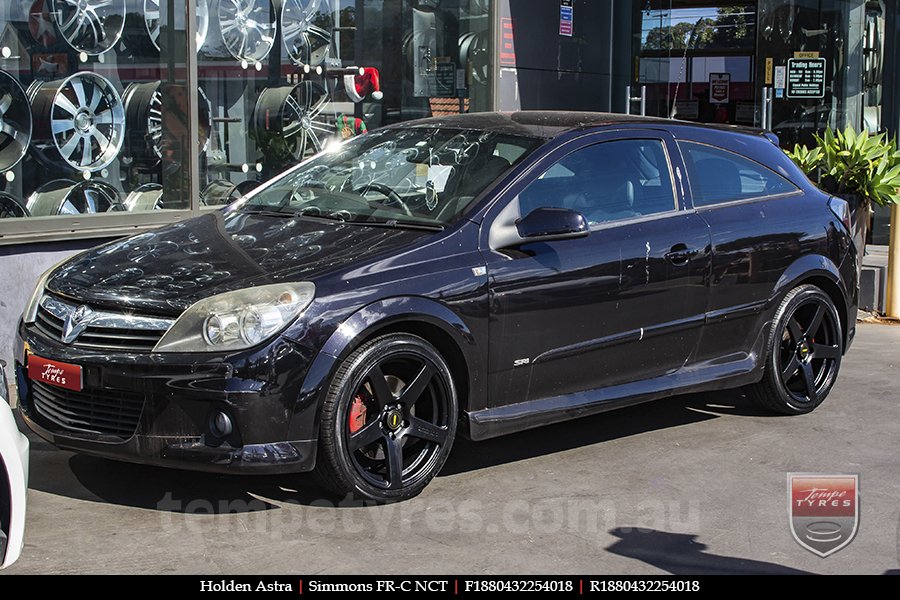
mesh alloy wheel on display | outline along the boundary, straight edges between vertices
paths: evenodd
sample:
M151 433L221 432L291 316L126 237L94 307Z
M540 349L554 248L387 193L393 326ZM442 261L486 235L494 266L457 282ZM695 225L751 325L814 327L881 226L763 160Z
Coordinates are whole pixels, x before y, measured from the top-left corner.
M5 192L0 192L0 219L25 217L30 216L30 214L25 206L14 196Z
M126 5L124 0L50 0L51 13L56 23L59 31L68 44L75 50L91 56L98 56L112 49L122 36L125 23Z
M29 147L32 133L32 116L26 94L19 83L11 75L4 71L0 71L0 172L6 171L14 167L25 155Z
M124 140L125 128L125 114L120 95L111 82L103 77L92 72L80 72L65 79L42 83L36 82L30 90L33 113L42 116L36 120L36 125L42 123L43 127L35 127L34 144L39 147L55 146L65 163L80 171L87 172L100 170L109 165L117 156Z
M78 183L74 181L62 179L49 182L39 187L28 199L27 207L32 216L72 215L124 211L126 207L122 204L120 194L116 189L107 183L100 181L85 181Z
M144 21L147 33L152 43L156 50L160 50L159 35L160 37L160 0L143 0L143 9ZM196 0L196 46L197 50L203 47L207 35L209 24L209 6L207 0Z
M329 100L329 96L325 88L317 82L306 80L294 86L285 86L265 89L261 93L253 115L253 136L268 160L283 163L288 161L299 160L322 149L326 138L334 133L334 126L325 121L323 111Z
M285 48L290 58L295 64L304 65L319 66L327 59L332 38L333 18L327 2L323 0L285 0L281 16L282 35Z
M217 12L219 29L227 52L237 60L252 63L259 63L269 54L274 44L277 28L277 19L275 11L269 0L219 0Z

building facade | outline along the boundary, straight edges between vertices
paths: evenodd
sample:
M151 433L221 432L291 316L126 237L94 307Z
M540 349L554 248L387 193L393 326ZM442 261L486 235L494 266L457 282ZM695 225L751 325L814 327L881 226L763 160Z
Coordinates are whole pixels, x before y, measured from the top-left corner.
M0 358L8 357L14 324L40 272L59 260L93 244L218 209L332 142L382 125L435 115L492 110L557 109L629 112L691 120L771 127L787 147L808 141L827 126L898 131L897 76L888 67L898 55L896 0L721 0L717 2L685 0L247 0L9 0L0 5L0 277L4 290L0 310ZM882 213L875 221L874 244L886 241L887 221ZM176 285L155 280L146 285Z

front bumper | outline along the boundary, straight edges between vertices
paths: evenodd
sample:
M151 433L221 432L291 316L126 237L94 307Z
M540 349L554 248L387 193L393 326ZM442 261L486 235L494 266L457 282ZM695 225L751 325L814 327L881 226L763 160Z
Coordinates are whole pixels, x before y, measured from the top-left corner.
M203 471L258 474L304 472L314 468L317 442L313 435L316 405L297 401L309 359L308 352L291 340L278 338L265 347L234 356L145 354L106 354L74 348L46 338L20 322L17 339L15 373L23 419L34 432L57 447L81 453L131 462ZM75 392L32 382L27 375L27 358L32 355L82 366L84 390ZM213 422L215 414L226 413L233 426L230 434L217 435Z

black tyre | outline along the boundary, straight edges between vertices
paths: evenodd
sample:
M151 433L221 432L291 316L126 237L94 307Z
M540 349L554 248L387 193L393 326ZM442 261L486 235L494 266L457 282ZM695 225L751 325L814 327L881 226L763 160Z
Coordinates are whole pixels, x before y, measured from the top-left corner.
M404 500L418 495L445 464L455 437L458 402L451 372L438 351L426 341L416 336L398 333L381 336L362 345L341 364L332 381L323 408L315 476L323 486L342 496L349 494L381 502Z
M757 405L764 409L784 414L801 414L810 412L823 402L836 381L843 352L843 339L839 315L830 297L815 285L801 285L789 292L779 307L769 335L764 375L761 381L748 387L749 395Z

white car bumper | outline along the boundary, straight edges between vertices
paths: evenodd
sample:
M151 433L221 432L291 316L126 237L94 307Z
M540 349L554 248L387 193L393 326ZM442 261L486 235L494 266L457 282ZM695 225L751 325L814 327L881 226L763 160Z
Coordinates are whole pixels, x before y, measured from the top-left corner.
M18 558L24 541L25 516L26 512L26 496L29 462L29 441L18 429L8 402L5 376L0 375L0 460L0 494L6 495L8 490L8 498L0 498L0 509L9 506L9 522L3 524L7 538L5 546L5 554L0 550L0 568L10 565Z

